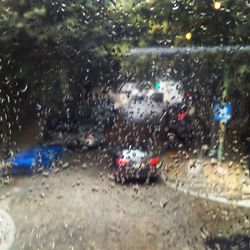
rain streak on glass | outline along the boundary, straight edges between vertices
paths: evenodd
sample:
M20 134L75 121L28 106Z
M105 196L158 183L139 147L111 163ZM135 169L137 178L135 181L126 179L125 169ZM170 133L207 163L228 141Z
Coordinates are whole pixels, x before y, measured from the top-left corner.
M195 0L103 0L19 1L9 0L0 2L0 207L11 216L16 226L12 249L137 249L249 249L250 163L250 132L249 128L250 74L249 1ZM3 234L0 226L0 250L3 244Z

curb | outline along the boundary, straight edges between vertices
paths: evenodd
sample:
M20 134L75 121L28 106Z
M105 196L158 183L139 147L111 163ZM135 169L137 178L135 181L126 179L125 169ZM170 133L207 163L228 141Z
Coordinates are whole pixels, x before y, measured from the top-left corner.
M168 177L163 177L162 175L162 178L165 184L176 191L180 191L181 192L195 197L204 199L228 205L232 205L236 207L246 208L250 208L250 199L244 200L233 200L222 197L217 196L200 192L196 192L191 190L187 190L187 189L180 186L178 186L174 183L170 183L172 182L168 181ZM175 183L177 181L178 183L178 179L175 179Z

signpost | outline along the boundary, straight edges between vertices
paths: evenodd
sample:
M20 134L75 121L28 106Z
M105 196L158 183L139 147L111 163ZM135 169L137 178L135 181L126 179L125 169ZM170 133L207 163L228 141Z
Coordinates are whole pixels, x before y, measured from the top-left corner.
M225 103L227 104L216 104L215 107L215 121L226 123L231 119L232 115L232 108L230 103Z
M215 121L219 122L220 124L220 135L219 139L218 158L218 162L222 164L223 158L224 145L226 130L226 124L232 117L232 108L230 103L224 103L222 104L216 104L215 107Z

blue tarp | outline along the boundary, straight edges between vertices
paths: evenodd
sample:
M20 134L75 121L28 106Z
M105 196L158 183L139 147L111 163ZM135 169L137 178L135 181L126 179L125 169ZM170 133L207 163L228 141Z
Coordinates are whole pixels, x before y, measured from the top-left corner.
M10 162L12 166L12 174L14 175L25 174L29 175L33 173L38 173L39 171L49 169L54 161L62 157L63 153L63 147L60 145L52 145L48 146L41 146L35 147L25 152L18 153L8 160L8 162Z

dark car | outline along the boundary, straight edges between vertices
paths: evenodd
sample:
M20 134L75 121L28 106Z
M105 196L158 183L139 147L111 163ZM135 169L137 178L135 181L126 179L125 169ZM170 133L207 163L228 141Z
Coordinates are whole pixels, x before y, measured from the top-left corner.
M79 127L91 124L91 127L95 127L104 129L108 128L114 124L116 117L116 113L114 107L114 103L108 98L101 98L99 99L90 101L86 103L76 110L72 106L72 105L68 108L62 107L64 108L58 108L54 110L50 110L47 114L44 123L44 131L43 131L45 141L50 135L50 133L56 131L74 133L78 130Z
M133 123L141 124L148 127L153 126L159 137L166 138L167 133L171 132L175 134L177 138L186 142L190 142L192 135L192 117L190 116L189 107L184 101L179 103L167 103L163 102L163 93L155 93L149 97L140 98L138 97L131 98L131 101L125 106L121 108L120 112L120 116L123 120L132 124Z
M137 147L127 148L125 147L114 152L112 156L114 172L114 175L117 181L124 181L132 179L153 179L157 177L160 173L162 166L163 162L161 161L159 157L145 147L141 147Z
M88 126L86 125L79 126L77 132L77 139L78 145L82 148L94 148L99 146L100 145L104 144L105 140L104 134L104 130L101 128L99 128L90 124Z
M55 143L60 144L69 149L89 149L97 147L101 145L105 142L104 132L103 130L92 123L88 124L85 124L71 127L71 129L66 130L60 126L59 128L56 127L55 129L50 131L49 133L49 137L47 140L47 142Z
M99 125L99 127L105 128L109 128L113 125L116 120L116 114L113 101L108 98L101 98L103 99L98 99L90 103L86 110L87 117L93 121L95 123Z
M187 142L189 142L192 138L192 116L191 116L189 111L189 107L183 103L182 104L178 104L170 106L167 110L166 117L166 124L168 128L169 132L173 132L178 138Z
M163 103L163 96L164 98L163 93L153 93L150 97L151 100L157 103Z

